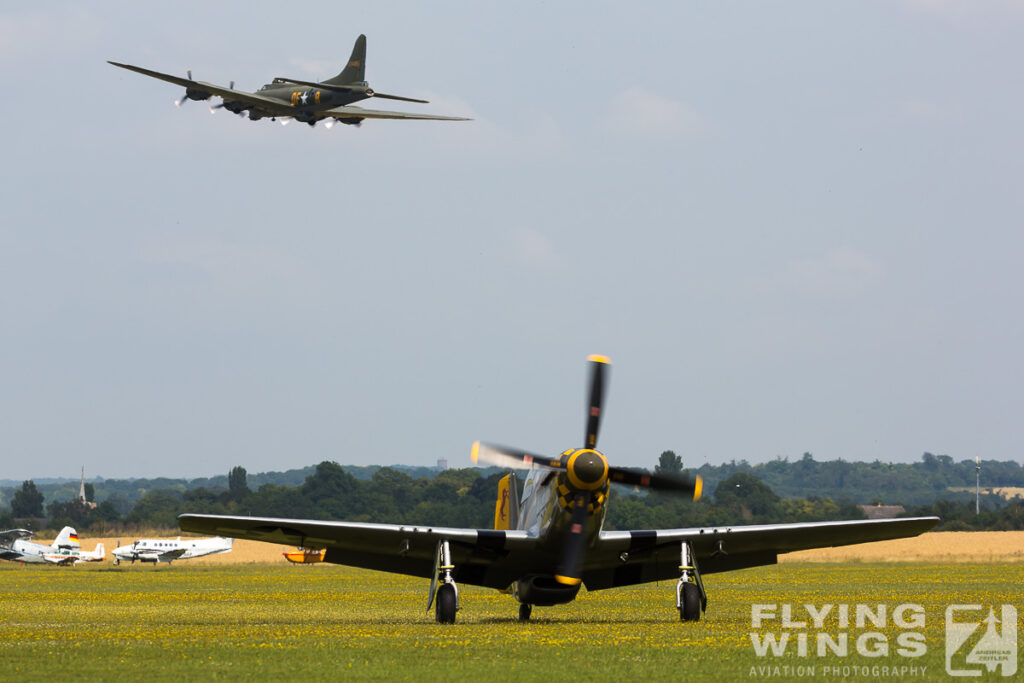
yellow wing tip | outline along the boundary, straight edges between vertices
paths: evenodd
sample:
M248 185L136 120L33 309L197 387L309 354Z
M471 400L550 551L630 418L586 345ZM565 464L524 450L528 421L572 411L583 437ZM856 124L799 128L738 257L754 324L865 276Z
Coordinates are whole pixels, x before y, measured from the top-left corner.
M480 446L480 442L477 441L473 443L471 450L471 459L474 464L478 462Z
M693 501L699 500L702 494L702 488L703 486L702 477L696 476Z
M588 361L606 364L610 364L611 363L610 359L606 356L597 354L591 354L587 359Z
M575 586L581 583L581 578L564 577L566 576L556 575L555 577L556 581L564 585Z

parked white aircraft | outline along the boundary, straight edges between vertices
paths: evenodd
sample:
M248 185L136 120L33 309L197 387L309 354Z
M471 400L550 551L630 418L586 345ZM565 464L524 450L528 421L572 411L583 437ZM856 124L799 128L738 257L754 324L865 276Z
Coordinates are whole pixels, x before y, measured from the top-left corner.
M61 566L67 566L86 561L102 561L105 557L104 543L98 543L92 552L81 551L77 533L73 527L64 527L52 544L46 545L29 541L34 533L25 529L14 529L0 532L0 559L37 564L55 564Z
M122 561L135 561L156 563L165 562L169 564L174 560L195 558L207 555L231 552L233 539L218 537L203 539L188 539L184 540L179 537L175 539L138 539L130 545L119 546L112 551L115 566Z

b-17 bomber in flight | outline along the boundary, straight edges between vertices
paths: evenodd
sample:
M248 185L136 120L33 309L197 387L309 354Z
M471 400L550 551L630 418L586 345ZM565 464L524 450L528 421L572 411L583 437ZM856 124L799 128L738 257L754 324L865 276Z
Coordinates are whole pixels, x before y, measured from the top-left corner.
M193 81L191 70L187 71L187 79L127 64L109 61L112 65L185 87L185 95L175 103L180 106L187 100L205 101L218 96L223 102L210 106L211 114L221 107L239 115L247 115L250 120L268 118L286 123L293 119L313 126L322 119L328 129L338 122L359 126L364 119L401 119L462 121L468 118L367 109L350 104L369 98L377 98L419 103L428 103L424 100L375 92L365 80L366 36L361 34L357 39L347 66L336 76L321 82L278 77L255 92L235 90L233 80L227 88L202 81Z

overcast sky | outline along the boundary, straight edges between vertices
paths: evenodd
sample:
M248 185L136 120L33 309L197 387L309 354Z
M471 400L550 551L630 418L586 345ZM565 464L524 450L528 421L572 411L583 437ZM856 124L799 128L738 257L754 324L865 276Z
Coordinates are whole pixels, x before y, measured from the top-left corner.
M67 476L206 476L240 464L252 472L302 467L327 459L346 464L434 464L439 457L464 467L476 438L552 454L583 443L587 354L606 353L614 363L599 446L615 465L653 466L662 450L674 449L687 465L814 454L817 459L914 461L927 451L965 458L1022 458L1024 179L1024 2L809 2L345 3L7 3L0 13L0 113L3 126L0 238L0 478ZM367 79L377 91L431 100L428 105L376 100L370 107L473 117L473 122L367 121L361 128L249 122L195 101L175 109L181 88L106 65L108 59L252 90L276 76L323 80L340 72L359 33L368 35Z

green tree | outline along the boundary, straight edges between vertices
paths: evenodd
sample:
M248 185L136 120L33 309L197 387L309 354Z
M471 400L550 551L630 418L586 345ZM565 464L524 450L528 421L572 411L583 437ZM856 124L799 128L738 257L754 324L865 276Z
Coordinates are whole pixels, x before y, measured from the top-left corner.
M724 480L715 488L715 504L737 513L745 520L773 518L778 516L780 498L765 484L755 476L747 473L739 472Z
M22 488L16 491L13 497L11 504L12 515L17 518L26 517L42 517L44 497L31 479L23 482Z
M683 464L680 456L671 450L666 450L660 455L658 464L655 468L655 473L660 474L677 475L681 473L683 469Z
M250 493L247 483L247 472L245 468L241 466L236 466L230 470L228 477L228 486L230 497L236 500L240 500Z

